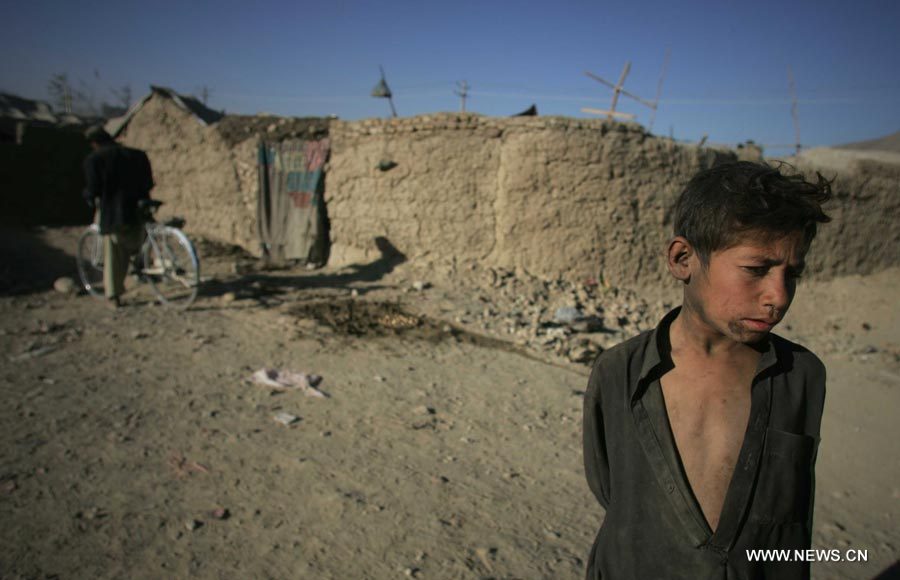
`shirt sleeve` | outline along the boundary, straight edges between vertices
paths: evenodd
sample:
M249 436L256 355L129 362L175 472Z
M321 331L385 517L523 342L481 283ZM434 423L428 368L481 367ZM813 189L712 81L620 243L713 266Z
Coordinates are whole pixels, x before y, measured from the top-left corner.
M149 197L149 191L155 186L153 179L151 165L148 156L142 151L139 157L140 159L141 169L143 176L143 193Z
M810 376L810 388L808 389L809 409L807 430L816 438L812 461L810 463L810 484L808 518L807 524L809 533L812 534L813 528L813 518L816 482L815 469L820 441L820 429L822 416L824 412L824 405L826 386L826 370L824 364L816 358L816 364Z
M584 400L583 419L583 451L586 477L590 488L604 509L608 509L610 503L609 466L600 391L603 374L601 367L602 355L595 363L588 384Z
M82 195L86 203L92 208L95 204L94 199L100 196L100 179L98 173L98 169L95 156L92 155L85 159L83 165L85 181L85 188Z

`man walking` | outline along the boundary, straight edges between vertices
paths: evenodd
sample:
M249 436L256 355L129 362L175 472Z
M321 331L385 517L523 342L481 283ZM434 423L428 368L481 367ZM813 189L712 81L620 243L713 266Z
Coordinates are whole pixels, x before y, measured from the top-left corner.
M130 256L139 251L143 232L140 212L138 206L140 200L149 199L149 193L154 184L149 159L143 151L123 146L115 142L102 127L96 126L87 130L85 135L93 151L84 162L86 187L83 195L88 205L99 211L99 227L104 239L104 291L110 305L115 308L119 307Z

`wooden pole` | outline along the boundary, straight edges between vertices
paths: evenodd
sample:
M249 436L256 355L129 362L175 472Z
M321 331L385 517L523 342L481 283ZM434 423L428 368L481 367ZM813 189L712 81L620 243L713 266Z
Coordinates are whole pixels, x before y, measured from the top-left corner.
M613 119L619 95L622 91L624 82L630 70L630 61L627 61L625 65L618 81L614 88L611 105L609 110L610 112L609 119Z
M790 64L787 68L789 88L792 100L791 113L795 131L795 154L799 156L801 149L800 130L798 113L796 89L793 73Z
M651 118L648 127L648 131L652 131L653 124L654 124L662 89L664 79L666 74L670 59L671 53L670 47L666 48L663 66L661 70L660 76L657 89L656 97L653 103Z
M388 98L389 103L392 113L392 117L396 118L398 116L391 96L386 97Z
M590 72L585 71L586 75L612 89L613 89L613 95L611 105L608 111L604 111L608 119L612 119L616 116L624 115L615 111L620 94L635 100L644 105L649 107L655 111L656 107L656 103L652 103L626 91L623 87L626 78L629 73L631 65L629 60L625 65L618 82L614 84ZM599 109L582 109L583 112L599 113ZM630 115L631 119L635 115Z
M585 113L596 114L601 115L605 115L609 118L615 117L619 117L628 120L633 120L636 116L635 114L616 111L604 110L584 107L580 110Z

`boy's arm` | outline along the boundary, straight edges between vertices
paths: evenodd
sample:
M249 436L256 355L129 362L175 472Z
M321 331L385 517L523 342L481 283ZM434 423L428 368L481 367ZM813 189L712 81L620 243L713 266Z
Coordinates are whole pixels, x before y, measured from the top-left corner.
M808 519L807 523L809 533L812 538L816 482L815 469L820 441L820 429L823 412L826 387L826 369L820 360L811 377L813 387L810 391L811 395L809 404L810 408L810 423L807 427L816 440L813 456L810 466L810 485Z
M587 390L585 394L583 412L583 451L586 477L590 488L604 509L608 509L610 501L609 488L609 466L600 393L601 376L600 363L601 356L595 363L589 381Z

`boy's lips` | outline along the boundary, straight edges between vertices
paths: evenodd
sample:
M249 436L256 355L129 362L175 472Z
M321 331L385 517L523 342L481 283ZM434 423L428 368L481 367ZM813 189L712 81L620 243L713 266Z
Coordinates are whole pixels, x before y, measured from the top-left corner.
M772 329L777 323L777 321L773 321L766 319L756 319L748 318L743 320L751 330L762 331L767 331Z

